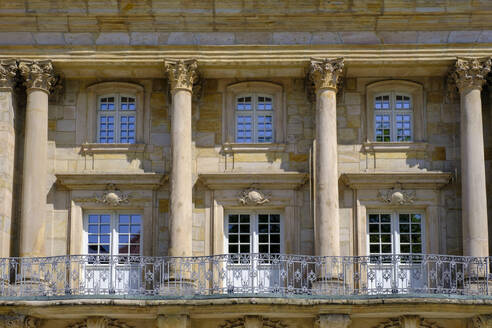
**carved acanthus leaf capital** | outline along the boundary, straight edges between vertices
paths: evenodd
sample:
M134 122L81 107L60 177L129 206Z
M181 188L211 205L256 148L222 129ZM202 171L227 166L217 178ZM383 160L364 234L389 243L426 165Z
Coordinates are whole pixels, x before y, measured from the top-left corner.
M474 89L481 89L486 80L486 75L490 72L491 68L492 61L490 57L485 58L458 58L456 62L455 67L452 73L453 77L460 92L467 90Z
M58 78L55 74L53 66L50 60L44 60L42 61L21 61L19 64L19 69L24 80L24 84L28 90L29 89L34 88L41 89L49 93L56 84L58 80Z
M89 317L89 318L69 326L67 327L70 328L132 328L132 326L130 326L118 320L105 317Z
M197 60L191 59L193 60L165 61L165 69L170 82L171 90L174 91L179 89L183 89L192 92L193 90L193 86L199 79L197 67L198 69Z
M18 65L15 59L6 59L8 60L4 60L0 61L0 88L13 88L15 84L15 80L17 73L18 69Z
M473 328L492 328L492 315L480 315L476 316L471 319Z
M405 315L397 318L392 318L374 327L375 328L401 328L406 327L427 328L442 328L434 322L420 317L416 315Z
M40 324L40 320L36 318L20 314L9 314L0 316L0 328L37 328Z
M341 77L344 65L344 58L337 58L335 59L312 59L310 64L309 75L310 80L314 83L316 91L323 89L330 89L337 90Z

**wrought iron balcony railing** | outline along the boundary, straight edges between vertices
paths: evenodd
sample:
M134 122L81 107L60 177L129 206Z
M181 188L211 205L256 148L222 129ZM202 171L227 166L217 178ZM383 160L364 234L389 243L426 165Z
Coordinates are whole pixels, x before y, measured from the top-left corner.
M391 295L423 296L427 295L447 297L451 295L462 296L486 297L492 294L489 290L490 272L490 259L459 256L437 255L408 255L353 257L322 257L295 255L261 254L225 255L182 258L131 256L67 256L36 258L0 258L0 299L56 298L65 297L73 298L88 297L154 298L231 297L251 296L260 297L384 297Z

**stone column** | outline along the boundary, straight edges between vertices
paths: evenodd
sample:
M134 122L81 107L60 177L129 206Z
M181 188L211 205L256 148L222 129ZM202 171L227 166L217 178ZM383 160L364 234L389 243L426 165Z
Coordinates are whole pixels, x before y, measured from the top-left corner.
M0 147L0 258L10 256L11 231L12 213L12 201L14 168L15 139L14 120L13 91L14 81L18 67L16 61L12 59L0 61L0 139L2 144Z
M189 328L191 325L191 321L190 321L188 316L186 315L160 315L157 319L156 324L156 328Z
M316 327L319 328L346 328L350 325L351 321L350 317L349 315L341 314L325 314L319 316L316 322Z
M46 188L47 174L48 115L48 96L51 88L56 81L51 61L23 61L18 65L25 82L27 97L25 131L25 141L23 166L22 197L20 231L20 257L31 257L46 256L45 249L45 232L46 202L47 192Z
M485 173L481 94L481 88L490 69L491 63L490 57L485 59L458 59L456 63L456 69L454 73L454 77L461 96L461 162L462 206L463 246L463 252L465 256L488 257L488 226Z
M194 59L188 61L166 62L165 66L169 79L172 97L171 128L172 166L171 170L170 215L169 225L170 235L169 256L180 257L192 256L192 191L193 187L192 182L192 123L191 119L192 111L192 94L193 84L197 79L197 63Z
M337 85L344 65L343 58L338 59L312 60L310 67L310 78L314 82L316 94L316 172L315 180L316 196L316 256L340 256L340 243L339 238L340 232L339 209L337 153L337 123L336 100Z

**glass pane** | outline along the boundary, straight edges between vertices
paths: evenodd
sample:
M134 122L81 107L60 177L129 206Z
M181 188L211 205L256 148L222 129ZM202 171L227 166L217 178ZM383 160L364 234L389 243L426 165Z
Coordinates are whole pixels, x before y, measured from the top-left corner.
M114 116L105 116L101 115L99 119L99 142L102 143L114 143Z
M248 97L243 97L237 98L237 105L236 109L239 111L251 111L252 109L252 97L250 96L246 96Z
M412 141L411 140L411 117L408 113L404 115L396 115L396 127L397 141L402 142Z
M399 110L404 109L411 109L411 101L409 96L397 95L396 94L395 107L395 108Z
M235 245L229 244L229 250L228 252L232 254L237 253L238 253L238 245Z
M249 116L243 115L239 115L238 117L237 115L236 134L236 141L239 143L249 143L253 142L252 121L252 116L248 115Z
M270 110L274 109L273 108L272 103L272 98L268 97L260 96L258 98L258 105L257 109L261 111Z
M389 114L379 114L375 116L375 131L376 141L383 142L385 142L390 141L391 135L391 119Z
M381 96L375 97L375 101L374 108L376 110L385 110L390 109L390 99L389 95L383 95L385 96Z
M272 142L273 140L273 117L270 115L258 115L257 118L257 142L262 143Z

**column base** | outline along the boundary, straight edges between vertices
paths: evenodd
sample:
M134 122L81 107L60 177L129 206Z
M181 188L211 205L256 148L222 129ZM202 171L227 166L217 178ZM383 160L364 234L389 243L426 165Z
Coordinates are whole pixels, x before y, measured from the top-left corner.
M170 278L165 280L158 290L158 294L164 296L190 296L199 293L197 289L196 284L193 280L189 279L176 279Z
M332 295L344 295L346 294L344 282L337 278L318 278L318 280L313 283L312 290L312 294L321 296Z

